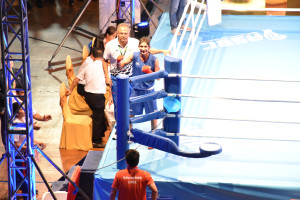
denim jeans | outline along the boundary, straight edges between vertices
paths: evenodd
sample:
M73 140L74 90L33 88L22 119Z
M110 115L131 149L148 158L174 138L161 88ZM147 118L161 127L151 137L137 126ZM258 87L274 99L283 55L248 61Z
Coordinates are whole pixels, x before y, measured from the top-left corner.
M187 0L171 0L170 8L169 13L170 22L171 30L174 30L172 29L177 28L179 22L182 16L184 9L185 6L187 2Z

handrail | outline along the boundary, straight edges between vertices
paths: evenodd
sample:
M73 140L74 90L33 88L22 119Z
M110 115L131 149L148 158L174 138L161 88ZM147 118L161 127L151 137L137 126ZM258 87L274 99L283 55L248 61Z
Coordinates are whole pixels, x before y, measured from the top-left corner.
M169 50L171 50L174 57L182 58L187 54L189 55L193 47L198 36L204 20L206 16L206 10L204 4L204 0L200 3L195 0L188 0L188 1L184 9L184 11L172 40L170 46L169 45ZM182 55L179 55L179 51L186 33L187 29L190 24L192 29L183 53ZM178 42L178 33L180 28L183 24L183 22L186 18L186 25ZM197 15L191 14L187 16L187 12L190 7L190 13L194 13L196 8L197 9L198 9ZM199 24L199 21L202 9L204 12L201 20ZM196 30L197 27L197 32Z

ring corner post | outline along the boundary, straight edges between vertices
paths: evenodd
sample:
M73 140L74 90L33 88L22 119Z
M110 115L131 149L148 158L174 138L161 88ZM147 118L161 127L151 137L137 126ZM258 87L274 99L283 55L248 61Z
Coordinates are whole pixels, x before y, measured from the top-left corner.
M126 75L121 74L117 76L117 112L116 116L117 118L117 149L117 160L119 160L125 157L125 152L129 149L127 133L129 130L129 77ZM125 169L127 166L125 159L117 163L117 168L120 169Z
M180 59L169 56L165 56L165 71L170 74L181 74L182 72L182 60ZM165 78L164 85L166 93L170 93L181 94L181 86L182 80L181 82L181 77L174 77L170 78ZM172 133L179 133L180 131L180 120L179 116L174 118L166 118L163 123L164 131ZM177 136L169 136L167 137L174 141L178 146L179 144L179 137ZM180 110L177 112L171 114L180 114ZM181 103L181 98L179 97L174 97L177 98Z

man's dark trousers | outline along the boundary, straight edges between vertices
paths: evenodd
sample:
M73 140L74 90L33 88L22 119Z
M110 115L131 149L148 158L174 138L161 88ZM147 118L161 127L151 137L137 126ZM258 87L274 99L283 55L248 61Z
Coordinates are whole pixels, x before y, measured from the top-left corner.
M103 136L104 138L106 129L107 129L105 123L105 116L104 112L105 104L105 99L104 94L99 94L86 92L85 95L85 99L87 103L91 109L93 113L92 118L93 127L93 131L92 142L95 143L102 143L102 138Z

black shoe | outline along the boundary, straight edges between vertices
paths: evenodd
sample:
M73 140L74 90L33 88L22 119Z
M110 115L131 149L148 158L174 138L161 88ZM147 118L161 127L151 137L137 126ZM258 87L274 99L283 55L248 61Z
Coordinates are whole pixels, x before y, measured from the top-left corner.
M105 148L106 144L102 143L93 143L93 148Z

